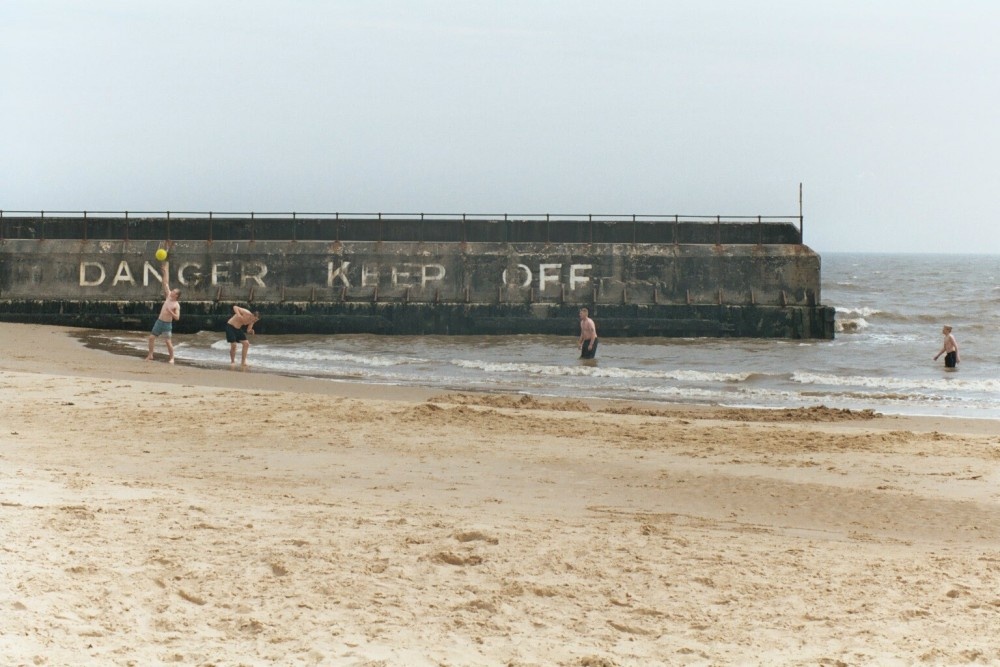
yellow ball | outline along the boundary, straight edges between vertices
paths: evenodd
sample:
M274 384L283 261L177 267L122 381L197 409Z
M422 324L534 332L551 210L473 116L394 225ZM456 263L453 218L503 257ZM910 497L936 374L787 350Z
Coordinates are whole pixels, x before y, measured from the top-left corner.
M156 259L161 262L166 260L168 255L167 251L161 248L156 251L155 254Z

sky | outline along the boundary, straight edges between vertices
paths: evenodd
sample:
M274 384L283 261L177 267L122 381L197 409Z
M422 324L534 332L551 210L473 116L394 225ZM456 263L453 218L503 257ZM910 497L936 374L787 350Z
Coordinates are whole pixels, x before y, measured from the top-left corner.
M233 211L744 215L798 215L802 183L805 243L816 251L1000 253L1000 226L992 220L1000 177L1000 4L993 0L953 2L900 1L522 0L170 0L0 0L0 210Z

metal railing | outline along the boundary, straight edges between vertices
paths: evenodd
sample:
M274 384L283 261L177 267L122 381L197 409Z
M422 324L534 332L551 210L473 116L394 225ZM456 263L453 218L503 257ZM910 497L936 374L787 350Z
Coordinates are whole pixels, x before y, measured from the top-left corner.
M425 212L357 212L261 211L178 211L86 210L0 210L0 217L86 217L91 216L106 218L162 218L169 219L173 217L198 218L293 219L301 218L338 220L342 218L379 220L383 219L410 220L438 219L461 220L534 220L538 221L579 220L612 222L616 221L695 222L755 223L764 222L802 222L802 215L719 215L659 214L530 213L447 213Z
M545 233L533 233L538 240L547 241L573 234L568 227L571 223L588 223L589 235L573 237L580 241L596 241L594 226L626 224L631 228L631 242L652 235L642 230L670 226L672 242L678 243L678 225L711 226L715 228L715 243L723 243L722 225L742 227L754 225L760 230L763 225L798 225L798 242L802 243L802 216L649 214L487 213L252 211L7 210L0 209L0 238L69 238L120 238L127 240L146 238L155 231L169 240L179 224L196 225L201 238L212 241L217 230L212 223L243 222L250 241L275 233L271 224L283 223L289 240L341 240L341 230L353 224L354 234L359 234L358 223L373 222L375 226L354 240L388 240L383 235L383 225L416 222L459 225L461 229L453 233L459 241L467 241L467 224L510 223L502 240L515 241L518 233L512 230L543 226ZM417 224L412 231L413 240L425 241L424 225ZM115 231L98 232L96 225L105 227L110 222Z

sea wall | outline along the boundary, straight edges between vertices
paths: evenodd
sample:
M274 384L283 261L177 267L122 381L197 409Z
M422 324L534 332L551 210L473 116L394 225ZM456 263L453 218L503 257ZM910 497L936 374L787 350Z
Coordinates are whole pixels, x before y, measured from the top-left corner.
M221 329L235 302L263 313L258 332L355 332L420 334L552 333L575 335L577 308L590 307L603 336L739 336L801 338L833 338L833 312L820 304L820 257L800 242L794 226L777 224L615 223L528 221L528 225L505 221L334 221L326 226L310 221L256 221L192 220L121 220L4 219L0 245L0 320L42 322L106 328L148 329L162 302L162 268L153 255L161 247L169 250L168 282L182 291L183 316L175 330ZM295 239L260 238L295 235Z

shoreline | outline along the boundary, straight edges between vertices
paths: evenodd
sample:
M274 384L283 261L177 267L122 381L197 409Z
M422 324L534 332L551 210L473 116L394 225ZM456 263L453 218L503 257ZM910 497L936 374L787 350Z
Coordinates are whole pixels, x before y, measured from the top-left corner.
M0 370L36 372L48 372L54 367L68 375L106 379L115 378L134 378L153 382L178 383L220 388L243 389L266 389L276 391L296 391L359 398L384 398L403 401L421 401L441 392L430 389L392 385L372 385L258 371L251 365L246 371L238 367L200 365L179 360L174 364L166 364L162 343L154 361L146 362L141 354L127 354L96 343L94 330L42 325L0 323ZM41 346L39 355L26 355L21 351L29 346Z
M417 385L385 384L333 378L298 375L256 369L252 364L248 371L227 366L223 363L216 365L194 363L179 359L175 366L199 371L195 377L164 375L162 381L191 381L209 386L240 388L261 388L266 386L288 390L314 392L354 398L381 398L404 401L425 401L438 396L465 393L488 396L509 394L478 389L452 388L430 388ZM864 411L832 408L732 407L707 404L590 397L575 399L527 394L516 396L529 396L543 402L556 403L574 399L596 411L619 405L633 406L639 409L659 411L663 414L687 413L720 416L723 420L739 414L743 420L756 413L758 420L772 421L772 415L800 414L804 421L831 421L829 415L839 413L849 417L843 421L853 421L850 413L858 414ZM1000 428L1000 419L960 416L883 413L877 412L877 419L868 421L868 427L897 428L900 421L905 422L905 427L921 431L942 430L974 434L989 434ZM123 359L141 358L125 345L116 346L103 336L103 331L39 325L11 325L27 327L38 326L54 331L61 331L78 342L81 347ZM199 372L217 373L238 373L256 377L256 380L230 382L224 379L202 376ZM161 348L154 364L160 364L159 357L165 355ZM816 418L819 413L827 413L827 419ZM4 355L0 338L0 358ZM275 378L272 382L258 378Z
M1 653L13 664L101 664L477 665L872 664L1000 662L995 626L1000 600L1000 440L995 422L878 416L826 409L770 411L544 399L523 395L422 391L164 364L87 348L75 337L83 330L0 323L0 567Z

